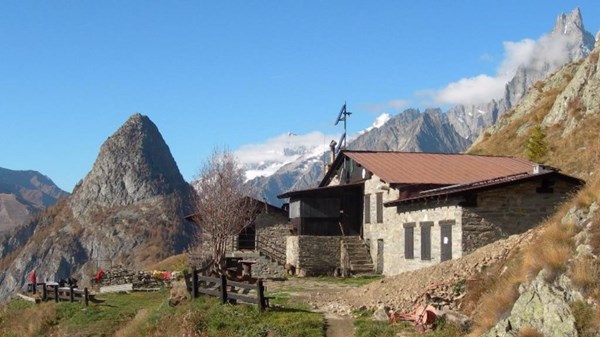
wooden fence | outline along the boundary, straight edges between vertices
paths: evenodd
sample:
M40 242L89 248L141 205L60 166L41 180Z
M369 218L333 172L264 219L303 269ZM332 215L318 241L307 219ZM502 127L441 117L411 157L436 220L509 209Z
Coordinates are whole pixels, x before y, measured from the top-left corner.
M74 302L76 301L80 302L84 302L87 307L91 299L93 299L93 295L89 294L88 288L80 289L72 286L68 287L60 287L56 284L49 285L45 283L37 283L35 288L30 283L28 286L28 290L30 285L31 287L33 294L39 293L43 301L54 300L55 302L64 301Z
M257 284L250 284L232 281L227 279L225 274L218 278L199 275L199 272L194 268L191 275L184 271L186 284L193 298L198 298L200 294L204 294L220 298L222 303L232 302L233 303L241 302L245 303L256 304L260 311L264 311L268 306L268 298L264 294L265 288L261 279L257 280Z

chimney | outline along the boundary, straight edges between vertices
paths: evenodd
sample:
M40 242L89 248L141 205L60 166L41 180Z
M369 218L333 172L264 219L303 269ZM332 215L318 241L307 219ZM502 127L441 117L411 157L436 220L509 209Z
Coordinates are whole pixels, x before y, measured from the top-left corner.
M550 172L553 170L551 168L544 165L538 164L534 164L533 167L533 174L540 174Z
M332 140L329 145L331 153L330 164L330 165L333 164L333 163L335 159L335 150L337 143L335 140Z

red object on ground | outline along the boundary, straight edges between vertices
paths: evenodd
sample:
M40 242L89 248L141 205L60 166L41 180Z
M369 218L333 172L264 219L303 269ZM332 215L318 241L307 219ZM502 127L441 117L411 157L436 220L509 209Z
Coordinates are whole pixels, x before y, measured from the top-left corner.
M100 281L105 274L106 273L102 270L104 269L100 269L95 276L94 279L97 283Z
M30 274L29 279L30 283L35 284L36 284L37 278L36 280L36 275L35 271L32 271Z

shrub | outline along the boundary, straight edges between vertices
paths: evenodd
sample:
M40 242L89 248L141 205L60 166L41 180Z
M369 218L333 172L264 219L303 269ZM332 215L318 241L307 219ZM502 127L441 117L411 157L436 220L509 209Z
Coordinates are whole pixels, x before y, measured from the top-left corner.
M539 125L532 128L530 136L525 145L527 157L532 161L537 162L541 162L545 157L547 153L547 144L545 139L546 135L545 134Z
M588 337L595 336L598 328L596 320L596 314L594 308L590 305L583 301L576 301L570 304L570 305L575 321L575 327L577 331L579 336Z
M600 286L600 265L597 260L590 258L582 258L574 261L570 271L570 277L574 284L580 288L583 292L588 294L592 292Z

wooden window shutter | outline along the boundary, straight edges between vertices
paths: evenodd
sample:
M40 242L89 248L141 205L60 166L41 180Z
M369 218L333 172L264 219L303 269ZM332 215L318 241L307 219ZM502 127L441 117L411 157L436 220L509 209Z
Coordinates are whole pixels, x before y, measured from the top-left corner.
M371 212L370 198L370 194L365 194L364 197L364 223L370 223L371 221L370 216Z
M414 231L415 223L405 223L404 226L404 239L405 237L404 244L404 251L405 259L414 259Z
M376 195L377 211L377 215L376 213L377 219L377 223L383 223L383 192L378 192Z
M433 226L433 222L420 222L421 232L421 260L431 260L431 227Z

